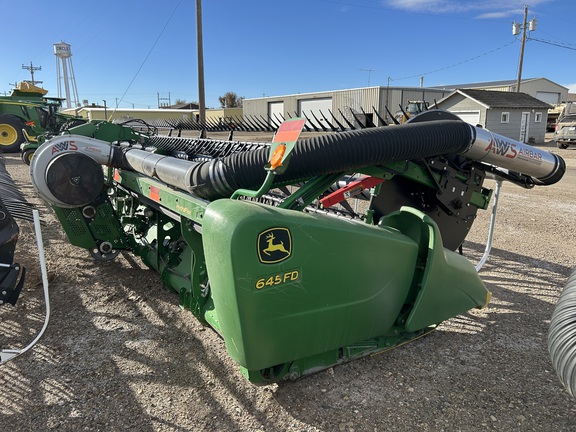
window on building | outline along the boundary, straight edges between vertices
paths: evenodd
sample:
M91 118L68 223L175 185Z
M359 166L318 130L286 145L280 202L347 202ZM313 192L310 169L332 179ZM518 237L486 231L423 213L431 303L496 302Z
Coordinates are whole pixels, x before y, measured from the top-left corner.
M538 123L542 122L542 112L536 112L535 115L535 122Z
M502 112L501 115L501 123L509 123L509 112Z

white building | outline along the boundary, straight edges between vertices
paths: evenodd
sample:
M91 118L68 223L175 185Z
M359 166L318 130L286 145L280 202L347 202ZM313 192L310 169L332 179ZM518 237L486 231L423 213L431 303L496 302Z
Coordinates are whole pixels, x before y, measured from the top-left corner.
M526 143L541 143L545 141L548 110L552 107L541 100L522 92L499 91L478 89L458 89L437 103L439 109L443 109L451 112L470 124L479 125L491 131L518 141Z

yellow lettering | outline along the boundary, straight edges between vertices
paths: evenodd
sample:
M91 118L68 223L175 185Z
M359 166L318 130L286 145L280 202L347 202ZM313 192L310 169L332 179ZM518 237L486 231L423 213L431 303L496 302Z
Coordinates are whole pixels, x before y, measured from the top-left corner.
M275 286L287 283L296 281L300 279L300 274L298 270L294 270L283 273L267 276L257 280L255 285L257 289L261 289L267 286Z

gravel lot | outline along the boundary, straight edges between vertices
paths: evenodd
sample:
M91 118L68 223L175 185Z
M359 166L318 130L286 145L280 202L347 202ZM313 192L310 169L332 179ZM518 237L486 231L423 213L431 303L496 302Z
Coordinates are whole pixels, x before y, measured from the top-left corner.
M385 353L343 365L294 382L257 388L245 380L228 356L222 340L212 330L199 324L190 313L179 309L177 296L162 288L158 275L127 254L107 263L94 262L85 251L70 246L52 212L35 196L26 168L17 155L6 155L7 168L30 201L37 204L47 224L43 231L52 298L52 320L45 336L33 350L0 368L0 431L9 431L371 431L572 431L576 430L576 404L563 389L551 367L546 345L547 329L554 304L572 268L576 266L576 237L574 233L576 210L576 148L557 150L551 142L541 145L565 157L569 171L559 184L527 190L506 183L502 192L492 255L480 273L494 297L489 307L448 320L429 336ZM43 325L43 307L40 275L32 225L22 222L16 259L30 271L18 307L0 307L0 348L15 348L26 345ZM476 263L484 249L489 212L481 212L465 245L465 254Z

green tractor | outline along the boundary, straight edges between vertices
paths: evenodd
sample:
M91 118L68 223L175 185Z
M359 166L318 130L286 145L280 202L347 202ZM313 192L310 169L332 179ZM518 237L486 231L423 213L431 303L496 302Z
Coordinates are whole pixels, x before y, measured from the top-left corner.
M0 97L0 152L8 153L20 151L21 145L27 142L36 144L38 135L49 133L55 134L68 127L86 122L81 118L60 113L63 99L46 97L47 90L22 81L16 88L12 90L11 95ZM29 159L33 153L33 149L27 157Z

